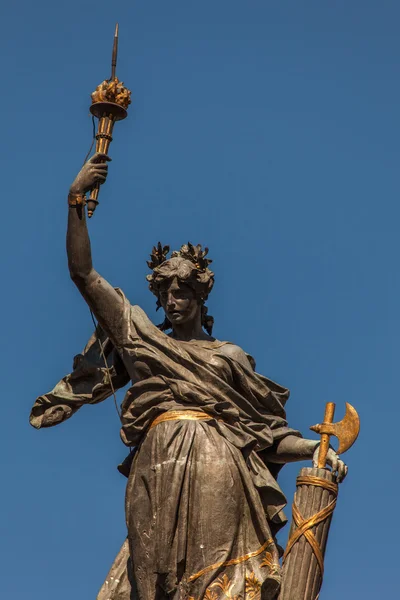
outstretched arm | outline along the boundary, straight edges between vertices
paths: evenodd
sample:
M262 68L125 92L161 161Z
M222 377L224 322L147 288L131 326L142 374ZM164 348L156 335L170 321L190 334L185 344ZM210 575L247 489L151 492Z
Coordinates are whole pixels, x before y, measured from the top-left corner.
M315 440L304 439L293 435L289 435L280 440L275 448L274 454L268 455L268 461L283 464L305 460L313 460L313 466L317 466L319 450L319 442ZM339 459L333 448L329 448L327 456L327 464L331 467L333 472L337 472L338 476L338 481L342 481L347 474L347 467L344 462Z
M98 320L100 324L113 340L118 339L122 324L123 302L120 296L109 283L94 270L92 262L91 247L86 221L85 211L83 205L69 206L67 237L67 251L69 271L72 279ZM83 195L92 188L96 182L104 183L107 175L107 164L99 161L110 160L106 155L97 153L84 165L70 188L70 194L77 195Z
M268 461L271 462L281 464L306 460L313 460L313 466L317 466L319 451L319 442L302 438L295 435L287 435L276 444L273 452L268 452ZM344 462L340 460L333 448L329 448L327 456L327 464L331 467L333 472L337 472L339 482L343 480L347 474L347 467ZM249 367L250 364L247 356L241 348L232 344L227 344L221 348L221 352L240 363L243 366Z

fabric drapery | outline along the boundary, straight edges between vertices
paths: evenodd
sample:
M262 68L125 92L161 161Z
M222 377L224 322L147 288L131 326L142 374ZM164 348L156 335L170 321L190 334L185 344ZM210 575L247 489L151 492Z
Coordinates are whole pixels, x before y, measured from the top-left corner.
M38 398L31 412L31 424L38 428L56 425L69 418L83 405L100 402L110 395L111 388L100 350L99 341L106 354L113 386L116 390L132 380L121 406L121 438L126 445L137 449L129 475L126 497L126 513L128 536L98 596L99 600L119 600L173 598L221 600L227 597L251 600L259 596L261 587L270 588L273 599L279 579L279 564L274 535L285 521L282 511L286 501L275 478L280 467L271 461L277 442L288 435L301 435L288 427L284 407L289 391L252 370L251 364L243 365L220 351L227 342L201 340L186 342L173 339L154 326L140 307L130 305L120 291L124 301L124 317L116 333L98 328L81 355L75 356L73 372L62 379L51 392ZM200 410L210 416L210 420L166 420L153 427L152 423L166 411Z

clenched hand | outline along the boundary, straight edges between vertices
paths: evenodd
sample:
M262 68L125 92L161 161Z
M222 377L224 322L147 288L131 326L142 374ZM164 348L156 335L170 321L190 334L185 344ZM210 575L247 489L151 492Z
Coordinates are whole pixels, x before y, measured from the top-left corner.
M111 161L111 158L105 154L99 153L95 153L83 166L72 184L70 188L70 193L77 194L84 194L93 188L96 183L102 184L106 181L108 169L107 161Z

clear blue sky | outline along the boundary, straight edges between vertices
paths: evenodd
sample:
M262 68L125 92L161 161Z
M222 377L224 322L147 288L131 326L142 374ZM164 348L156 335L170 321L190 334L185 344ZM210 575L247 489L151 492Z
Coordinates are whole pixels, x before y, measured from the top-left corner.
M217 337L234 341L256 357L258 370L292 390L288 408L289 423L307 433L308 427L322 419L325 401L337 401L337 417L342 418L345 400L358 407L363 431L356 446L346 456L350 474L342 487L329 541L322 600L371 600L398 595L398 475L399 282L400 50L400 4L394 0L282 2L267 0L91 2L84 0L61 3L22 0L1 5L2 105L1 137L2 197L1 229L2 399L0 530L1 595L14 600L86 600L94 598L124 537L124 479L115 468L126 452L119 438L119 423L112 401L83 409L70 421L53 429L36 432L27 424L31 403L69 371L73 355L80 351L93 329L89 312L69 279L65 254L66 192L90 145L89 93L108 75L114 23L120 21L119 75L134 92L129 118L115 128L109 179L101 192L101 203L90 225L95 268L155 318L155 301L145 283L147 253L159 239L175 248L188 240L209 245L217 282L209 304ZM285 468L280 481L291 503L298 464Z

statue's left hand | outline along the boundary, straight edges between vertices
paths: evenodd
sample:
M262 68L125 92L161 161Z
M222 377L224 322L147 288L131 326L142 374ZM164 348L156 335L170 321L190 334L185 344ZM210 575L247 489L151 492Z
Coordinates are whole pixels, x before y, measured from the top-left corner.
M333 473L337 473L337 479L338 483L342 482L346 476L348 471L347 465L341 460L332 447L330 447L328 451L326 460L327 464L331 467ZM314 453L313 458L313 466L317 468L319 453L320 448L319 444Z

